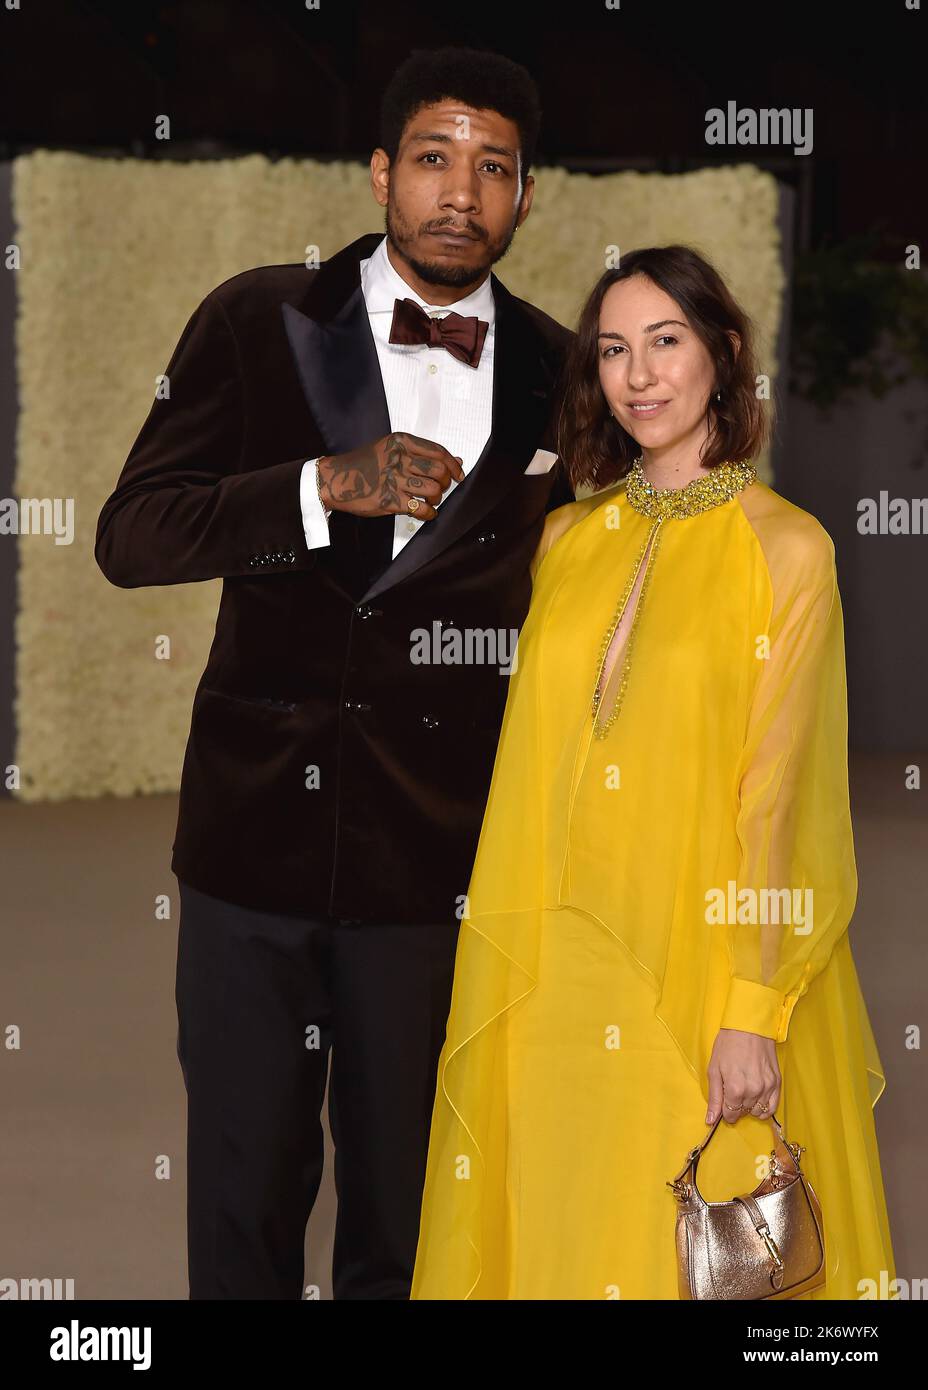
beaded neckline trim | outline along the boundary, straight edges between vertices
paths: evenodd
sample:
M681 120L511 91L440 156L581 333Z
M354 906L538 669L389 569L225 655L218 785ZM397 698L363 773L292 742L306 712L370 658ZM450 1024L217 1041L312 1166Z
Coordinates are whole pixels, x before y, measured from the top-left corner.
M682 488L655 490L643 473L640 457L633 462L629 475L625 495L630 506L644 516L679 519L699 514L728 501L756 478L756 468L750 462L725 462L712 468L706 475L695 479Z

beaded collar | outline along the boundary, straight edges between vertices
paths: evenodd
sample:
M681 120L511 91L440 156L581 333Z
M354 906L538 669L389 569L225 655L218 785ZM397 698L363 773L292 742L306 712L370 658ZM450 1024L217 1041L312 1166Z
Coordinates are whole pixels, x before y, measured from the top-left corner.
M756 478L756 468L749 462L725 462L714 467L704 476L696 478L682 488L655 490L644 474L639 456L632 464L626 489L626 500L634 510L645 516L680 519L693 516L728 501Z

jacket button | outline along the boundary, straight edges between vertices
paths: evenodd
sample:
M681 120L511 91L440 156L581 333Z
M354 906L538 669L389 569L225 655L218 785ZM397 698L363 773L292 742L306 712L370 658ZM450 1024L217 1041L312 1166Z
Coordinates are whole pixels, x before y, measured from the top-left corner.
M422 717L422 722L427 729L433 729L437 727L439 723L438 719L428 714L424 714Z
M369 604L362 604L356 607L356 614L362 619L366 619L370 617L373 612Z
M349 700L345 700L344 707L346 711L355 713L367 711L371 708L370 704Z
M478 542L485 543L495 540L495 532L490 531L482 534L477 537Z

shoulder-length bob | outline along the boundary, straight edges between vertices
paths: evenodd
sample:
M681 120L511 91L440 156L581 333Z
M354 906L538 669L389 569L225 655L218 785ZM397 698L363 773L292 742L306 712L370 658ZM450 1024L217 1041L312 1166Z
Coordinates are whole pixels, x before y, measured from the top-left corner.
M674 245L634 250L623 257L621 267L605 271L592 290L580 314L577 331L565 360L557 429L558 452L565 465L573 487L589 484L596 492L626 476L642 449L611 414L599 380L598 334L602 301L613 284L636 275L646 276L675 301L710 354L715 367L715 387L706 403L708 435L700 461L705 467L753 458L770 437L771 415L757 395L753 326L713 266L690 246ZM740 335L740 350L736 353L730 332Z

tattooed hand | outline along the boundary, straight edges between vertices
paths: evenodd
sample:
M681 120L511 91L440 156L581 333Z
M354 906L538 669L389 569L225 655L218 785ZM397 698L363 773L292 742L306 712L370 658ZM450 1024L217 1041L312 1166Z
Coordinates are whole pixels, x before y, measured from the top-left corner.
M319 490L325 507L362 516L379 516L406 512L419 520L433 519L437 515L436 506L453 478L459 482L466 477L460 459L435 442L401 431L391 433L373 443L338 455L321 457L318 462ZM406 503L411 496L423 499L415 511L410 513Z

